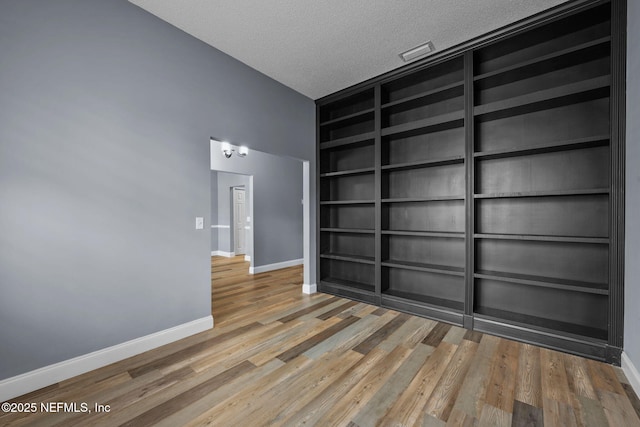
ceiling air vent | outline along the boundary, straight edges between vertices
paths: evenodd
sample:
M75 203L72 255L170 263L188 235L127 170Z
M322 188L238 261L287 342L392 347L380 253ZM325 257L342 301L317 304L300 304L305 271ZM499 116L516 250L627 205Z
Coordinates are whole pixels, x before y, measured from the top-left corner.
M400 56L404 62L408 62L419 57L429 54L435 50L435 48L432 42L428 40L428 42L422 44L400 54Z

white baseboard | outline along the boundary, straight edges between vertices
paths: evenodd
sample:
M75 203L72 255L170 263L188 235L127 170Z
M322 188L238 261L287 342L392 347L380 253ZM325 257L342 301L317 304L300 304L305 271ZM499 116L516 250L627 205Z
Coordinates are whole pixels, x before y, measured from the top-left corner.
M636 366L632 362L625 352L622 352L621 363L621 367L627 378L630 384L634 390L636 394L640 396L640 374Z
M313 294L317 292L317 284L303 284L302 287L302 292L305 294Z
M302 259L293 260L287 261L271 264L260 266L254 267L250 267L249 274L256 274L265 272L294 266L298 265L302 265L304 260Z
M245 255L244 258L245 261L250 262L251 258L250 255Z
M0 381L0 402L2 402L59 382L144 352L212 328L214 320L211 315L190 322L106 348L48 366Z
M230 258L235 256L235 253L233 252L218 251L220 250L216 251L212 251L211 253L211 256L221 256L225 257Z

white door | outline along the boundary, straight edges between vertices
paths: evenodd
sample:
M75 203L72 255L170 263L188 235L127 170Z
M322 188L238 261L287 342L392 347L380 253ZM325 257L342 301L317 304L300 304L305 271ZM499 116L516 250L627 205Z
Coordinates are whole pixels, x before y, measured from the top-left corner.
M246 234L245 225L246 221L245 206L245 190L240 188L233 188L233 218L234 230L233 228L234 236L234 251L236 255L245 254L246 250L245 236Z

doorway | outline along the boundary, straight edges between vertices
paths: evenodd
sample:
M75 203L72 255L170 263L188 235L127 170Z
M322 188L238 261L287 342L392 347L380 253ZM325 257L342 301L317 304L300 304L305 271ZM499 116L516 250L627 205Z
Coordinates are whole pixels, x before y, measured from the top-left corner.
M253 175L211 170L211 256L230 258L241 254L244 261L250 262L253 256ZM247 272L250 266L248 263Z
M247 221L246 212L245 189L242 187L232 187L232 208L234 252L236 256L246 254L246 219Z
M315 211L310 207L313 196L312 175L308 161L251 150L245 157L234 155L228 157L221 153L221 143L211 139L211 169L214 174L238 174L251 177L251 186L245 188L245 208L247 219L244 230L252 235L252 240L247 234L246 257L236 256L232 259L216 258L217 265L212 268L222 275L215 275L221 287L232 274L234 286L241 286L241 280L253 284L260 279L259 274L296 266L299 277L293 280L303 293L313 293L315 289L315 263L313 258L315 250ZM231 230L225 231L235 242L234 235L242 234L242 221L229 220ZM230 301L218 295L218 301L212 305L221 313L225 313L228 307L222 305ZM242 260L249 264L249 274L245 276L243 267L242 278L238 275ZM225 204L236 199L227 186L224 190ZM242 252L242 248L237 248L235 244L228 249L230 257ZM220 218L214 219L216 207L212 206L212 221L223 224ZM234 218L231 207L227 207L225 215L230 219ZM224 242L224 230L220 228L219 248ZM212 279L212 288L220 290ZM215 205L216 196L211 199ZM254 211L260 215L254 218ZM212 236L212 243L217 243ZM212 189L216 187L212 181Z

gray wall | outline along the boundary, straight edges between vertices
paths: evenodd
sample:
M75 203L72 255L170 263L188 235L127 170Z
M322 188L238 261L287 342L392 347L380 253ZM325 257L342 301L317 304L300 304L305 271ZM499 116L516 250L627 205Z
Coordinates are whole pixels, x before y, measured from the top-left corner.
M228 159L223 156L219 149L220 144L213 142L211 152L212 168L219 171L253 175L253 213L252 224L254 236L252 260L252 266L256 267L303 258L303 220L302 201L303 195L302 162L291 158L273 155L253 150L243 159L234 155ZM219 200L222 192L220 182L224 174L219 173Z
M231 212L232 206L232 202L231 187L240 186L244 187L246 199L246 216L250 216L251 208L251 199L250 176L231 173L219 172L213 172L218 174L217 205L216 207L218 218L217 224L229 226L229 228L222 228L218 229L218 250L226 252L233 252L234 248L234 240L231 226L233 221ZM248 245L246 254L251 255L251 249ZM250 238L247 238L247 242L250 246ZM251 226L252 222L246 225Z
M640 324L640 176L640 108L640 43L640 2L633 0L628 2L627 69L626 173L626 198L625 275L625 325L624 350L638 370L640 368L640 332L638 328Z
M209 138L214 133L268 151L313 160L315 151L314 102L178 30L124 0L3 0L0 4L0 285L0 380L210 315L210 243L209 222L211 189ZM195 230L194 217L205 216L205 230Z

